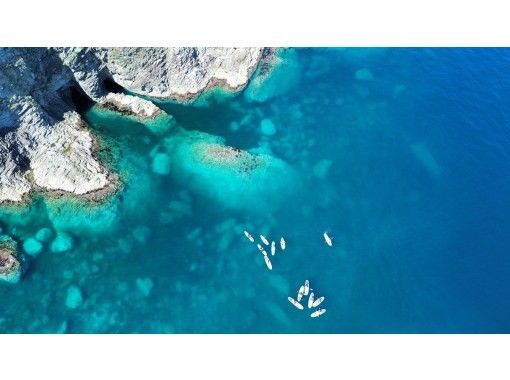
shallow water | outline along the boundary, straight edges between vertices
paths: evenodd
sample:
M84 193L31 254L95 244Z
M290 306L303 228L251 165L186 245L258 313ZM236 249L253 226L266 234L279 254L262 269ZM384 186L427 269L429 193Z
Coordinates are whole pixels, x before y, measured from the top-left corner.
M36 258L26 256L24 279L16 285L0 283L0 332L510 332L510 250L509 189L510 51L499 49L299 49L284 53L284 62L264 81L255 76L249 88L234 96L217 91L190 105L157 102L168 114L147 126L123 116L93 108L84 117L102 142L101 158L122 176L123 190L100 206L71 199L51 200L39 197L26 209L4 209L0 216L2 230L20 243L44 226L72 235L73 248L65 253L50 252L50 242ZM248 179L237 169L215 162L205 165L194 156L196 140L201 144L225 144L263 154L265 164ZM307 278L316 294L325 296L325 315L311 320L308 309L299 312L288 301ZM243 229L278 241L284 235L288 248L272 257L273 271L266 269L262 255L243 235ZM261 120L270 118L276 130L272 136L261 134ZM333 238L333 248L325 245L322 235L327 230ZM75 298L75 286L81 290L81 301Z

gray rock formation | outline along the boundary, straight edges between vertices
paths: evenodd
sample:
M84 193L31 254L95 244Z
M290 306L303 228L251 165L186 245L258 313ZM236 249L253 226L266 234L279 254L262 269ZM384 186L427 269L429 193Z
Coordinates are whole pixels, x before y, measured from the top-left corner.
M0 201L21 201L28 192L33 189L40 189L48 191L60 191L72 193L79 195L89 194L105 188L110 182L108 178L109 174L93 156L93 139L78 113L69 111L62 115L62 120L58 121L54 119L37 103L33 97L13 97L12 109L17 116L17 128L7 130L0 140Z
M216 85L222 85L234 90L244 86L261 58L262 50L257 48L50 48L0 48L0 152L0 202L19 202L32 190L88 196L103 194L115 186L115 176L108 172L94 156L95 141L71 101L71 88L94 101L106 104L121 112L128 112L142 118L150 118L157 115L158 109L151 102L127 95L111 94L108 86L115 83L134 93L155 97L187 100Z
M11 283L15 283L19 281L21 276L21 265L17 257L16 246L16 242L6 236L0 236L0 280Z
M246 84L253 70L262 56L262 49L258 48L120 48L116 49L107 49L104 56L105 62L115 81L122 86L136 93L154 97L173 98L184 100L197 95L209 87L219 84L234 90L238 89Z

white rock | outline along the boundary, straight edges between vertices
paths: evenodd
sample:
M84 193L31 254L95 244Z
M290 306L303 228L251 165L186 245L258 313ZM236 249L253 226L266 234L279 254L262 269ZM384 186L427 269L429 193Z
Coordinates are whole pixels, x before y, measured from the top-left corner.
M19 114L17 128L4 136L0 141L0 201L21 201L25 195L36 185L44 190L61 191L81 195L105 188L109 184L108 173L93 156L93 138L78 113L74 112L68 112L63 115L63 120L57 122L49 117L41 107L32 98L22 97L14 97L11 104L14 110Z
M101 105L113 108L121 113L125 113L136 116L142 119L148 119L153 118L162 113L161 109L151 102L142 98L134 96L118 93L110 93L99 101Z
M88 130L83 128L84 124L76 111L64 114L64 120L54 125L50 132L40 139L36 147L30 155L30 166L35 184L45 189L54 190L60 190L80 195L104 188L109 183L106 171L92 155L93 140Z

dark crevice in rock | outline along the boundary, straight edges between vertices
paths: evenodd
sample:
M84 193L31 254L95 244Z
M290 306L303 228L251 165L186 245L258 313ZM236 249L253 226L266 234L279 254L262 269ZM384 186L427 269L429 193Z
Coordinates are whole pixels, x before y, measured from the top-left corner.
M61 96L66 98L70 100L73 105L75 110L82 115L90 109L95 103L90 97L86 95L84 91L77 85L74 85L62 90Z
M111 93L125 93L126 91L122 86L112 80L112 79L107 78L103 80L102 85L106 92Z
M20 171L24 172L30 169L30 162L29 158L22 154L14 147L12 147L12 154L13 158L17 164L17 165L20 170Z

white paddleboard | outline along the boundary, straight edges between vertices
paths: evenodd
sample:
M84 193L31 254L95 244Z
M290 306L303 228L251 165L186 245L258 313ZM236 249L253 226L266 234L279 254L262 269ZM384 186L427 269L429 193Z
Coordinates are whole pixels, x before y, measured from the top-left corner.
M304 286L302 285L299 290L298 292L297 299L299 301L301 301L302 298L304 293Z
M308 300L308 308L311 308L314 301L314 294L315 293L311 292Z
M328 234L327 232L324 232L323 236L325 241L327 245L331 247L333 244L332 239Z
M244 233L244 234L247 238L251 242L253 243L254 242L254 238L252 236L249 232L245 230Z
M262 246L261 246L258 242L257 247L261 253L265 256L267 256L267 253Z
M266 253L264 256L264 258L266 265L270 271L271 269L272 271L272 264L267 255Z
M303 310L303 305L291 297L288 297L288 299L297 309L302 310Z
M314 312L310 314L310 317L315 318L320 316L326 312L326 309L319 309Z
M312 307L316 307L318 306L324 301L325 297L321 296L323 297L320 297L314 301L313 302L311 306Z
M286 246L286 242L284 238L282 237L280 240L280 246L282 250L285 250Z

